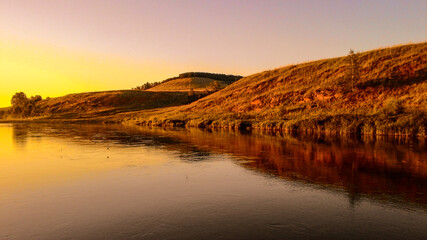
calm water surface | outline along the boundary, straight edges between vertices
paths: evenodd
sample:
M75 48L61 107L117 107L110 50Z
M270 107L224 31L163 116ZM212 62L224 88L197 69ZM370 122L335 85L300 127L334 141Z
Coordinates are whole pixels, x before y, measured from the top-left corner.
M414 141L359 139L340 140L328 137L274 136L220 132L150 129L118 126L17 124L0 124L0 239L423 239L427 239L427 149L425 143Z

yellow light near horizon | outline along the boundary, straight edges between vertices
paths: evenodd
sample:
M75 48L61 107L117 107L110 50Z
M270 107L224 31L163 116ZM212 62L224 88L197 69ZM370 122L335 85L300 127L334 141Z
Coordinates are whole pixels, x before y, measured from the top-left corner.
M10 97L16 92L23 91L30 95L40 94L45 96L50 95L59 95L64 93L68 89L77 91L85 89L88 85L74 79L59 68L60 64L67 62L65 56L54 54L48 49L40 48L36 46L22 45L14 45L8 42L1 42L0 75L1 86L0 91L0 106L6 106L10 105ZM68 63L70 69L75 67Z
M53 97L60 96L71 93L90 91L96 91L120 89L129 89L144 82L156 80L159 76L169 74L160 64L150 64L139 61L120 58L115 56L102 55L85 52L75 52L69 49L25 42L7 41L1 38L0 43L0 107L10 106L10 100L14 93L22 91L28 95L26 96L38 95Z

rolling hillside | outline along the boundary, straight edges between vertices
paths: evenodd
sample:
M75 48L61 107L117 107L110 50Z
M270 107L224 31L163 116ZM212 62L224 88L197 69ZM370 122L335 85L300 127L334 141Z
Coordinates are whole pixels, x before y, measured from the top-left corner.
M85 115L89 116L100 115L108 115L120 112L124 112L148 109L160 108L180 105L188 103L187 93L173 92L152 92L142 91L123 90L119 91L113 91L86 93L71 94L63 97L55 98L44 100L39 103L40 112L44 114L58 115L59 114Z
M43 100L37 103L37 116L46 119L77 119L84 118L106 122L120 122L126 124L199 127L208 128L253 129L334 133L347 133L418 136L427 138L427 43L410 44L358 53L336 58L327 59L287 66L243 77L230 75L203 73L185 73L167 80L147 91L135 90L114 91L72 94L62 97ZM228 85L224 89L197 100L188 94L189 87L196 91L203 89L214 80L208 76L223 78ZM0 115L7 116L7 109L3 109Z
M182 125L204 127L254 128L329 132L383 134L426 135L427 89L426 81L427 43L419 43L375 50L347 56L293 65L262 72L241 79L222 90L190 104L151 117L142 113L140 117L135 116L134 123L142 125ZM356 63L351 63L350 59L357 59ZM357 74L351 69L357 67Z
M157 92L162 91L189 91L193 88L193 91L204 91L209 90L209 85L213 82L218 80L209 78L197 77L191 77L187 78L181 78L175 79L168 81L166 81L158 85L151 88L147 89L147 91L153 91ZM219 82L221 87L224 87L228 84L222 81L218 81Z
M86 118L93 118L112 115L122 112L128 112L174 106L185 104L189 102L187 93L181 92L153 92L129 90L118 90L116 91L92 92L71 94L61 97L45 99L36 103L36 113L31 116L40 118L40 117L57 119ZM6 107L3 111L8 111Z

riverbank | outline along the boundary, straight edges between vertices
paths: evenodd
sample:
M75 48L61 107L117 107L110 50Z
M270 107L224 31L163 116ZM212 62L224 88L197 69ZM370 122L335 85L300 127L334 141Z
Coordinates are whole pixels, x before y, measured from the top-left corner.
M119 122L126 125L153 126L188 127L214 129L248 130L281 132L294 132L317 133L340 135L346 135L350 134L363 135L399 136L427 138L426 132L427 120L423 114L408 114L391 117L387 117L379 115L374 115L368 116L347 114L347 115L330 116L326 115L315 116L311 118L282 120L267 120L265 121L241 118L234 118L231 116L221 119L213 120L203 117L191 119L177 119L159 118L159 116L153 116L145 118L129 118Z
M189 104L171 108L166 111L160 111L155 114L148 114L143 111L135 114L128 114L124 121L130 124L154 126L180 126L206 128L256 129L261 130L319 132L337 134L393 135L426 137L427 119L427 42L418 44L410 44L358 53L354 53L341 57L321 60L283 67L247 76L219 91Z
M40 116L25 120L5 118L2 122L55 122L90 123L118 123L128 125L189 127L216 129L258 130L319 133L345 135L349 134L364 135L382 135L427 138L427 43L404 45L358 53L351 53L346 56L292 65L266 71L241 78L223 89L194 101L188 93L180 92L120 91L68 95L60 98L40 101Z
M350 135L405 137L412 138L427 139L426 130L426 118L422 115L404 115L392 118L383 119L379 116L344 115L342 116L317 116L316 118L304 119L293 119L286 121L259 121L247 119L230 118L217 120L193 119L188 120L180 119L164 119L158 118L158 115L147 115L146 118L141 118L141 113L126 113L120 115L89 118L77 118L73 119L49 118L17 119L0 120L0 123L59 123L82 124L120 124L134 126L173 127L188 128L213 129L223 129L235 131L252 131L274 133L284 132L289 133L321 134L341 136Z

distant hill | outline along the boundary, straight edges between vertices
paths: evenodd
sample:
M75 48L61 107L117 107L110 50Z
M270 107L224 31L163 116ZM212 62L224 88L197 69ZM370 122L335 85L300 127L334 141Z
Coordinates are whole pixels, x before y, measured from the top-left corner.
M187 93L179 92L153 92L130 90L118 90L116 91L92 92L71 94L61 97L45 99L36 103L37 112L32 117L68 118L94 117L111 115L122 112L126 112L175 106L189 103L188 95ZM8 108L4 108L2 112L7 112Z
M231 75L214 73L200 72L187 72L185 73L180 73L178 77L174 77L164 80L164 82L180 78L182 79L185 78L207 78L219 81L226 82L224 83L230 84L242 78L243 78L243 76L237 75Z
M179 78L167 81L164 82L151 88L147 89L147 91L189 91L193 88L193 91L204 91L209 90L209 85L218 80L215 80L210 78L194 77L190 77L186 78ZM220 85L222 88L228 85L227 83L222 81L218 81Z
M41 118L69 119L72 118L94 118L102 116L108 116L123 112L161 108L187 104L228 85L229 83L241 78L241 76L196 72L181 73L178 77L171 78L155 84L147 83L134 90L126 90L95 92L81 93L71 94L61 97L46 99L36 102L27 101L18 113L12 113L10 108L0 108L0 119ZM142 90L146 87L150 87L148 91ZM208 76L213 78L198 77L200 76Z
M119 91L112 91L72 94L57 98L52 98L48 100L44 100L39 103L40 111L45 114L52 114L69 113L93 115L95 113L101 115L111 114L119 112L123 112L167 107L180 105L188 103L187 93L173 92L151 92L127 90L121 90Z
M358 53L352 52L346 56L292 65L270 70L244 77L220 74L200 73L186 73L164 81L148 91L134 90L72 94L62 97L43 100L36 103L39 116L44 116L48 119L92 118L94 122L98 118L106 122L121 122L125 124L179 126L214 128L249 129L335 133L344 133L380 135L398 135L427 137L427 43L404 45ZM189 89L197 91L206 88L210 83L223 78L222 84L232 83L223 89L205 97L201 94L190 94ZM1 109L0 118L6 116L9 109Z
M166 125L170 123L186 124L187 126L210 127L242 127L332 132L343 132L387 134L409 134L426 135L427 127L426 115L427 111L427 43L404 45L364 52L347 56L292 65L247 76L213 94L187 105L179 107L174 111L155 116L156 120L145 116L135 122L139 124Z
M133 89L139 90L160 91L202 91L211 90L213 82L218 82L220 89L242 78L242 76L236 75L230 75L213 73L201 72L185 72L187 73L182 73L178 76L166 79L160 82L148 82Z

